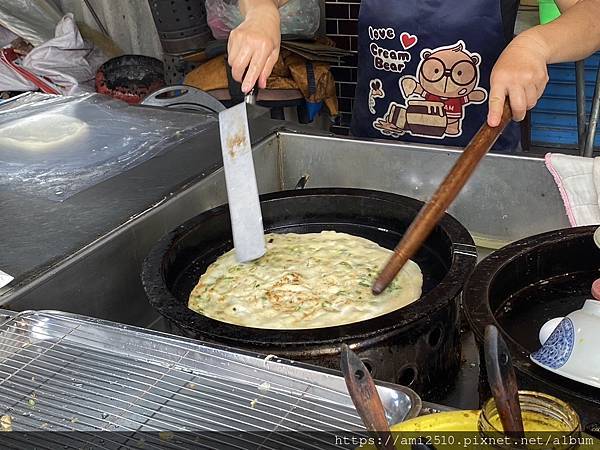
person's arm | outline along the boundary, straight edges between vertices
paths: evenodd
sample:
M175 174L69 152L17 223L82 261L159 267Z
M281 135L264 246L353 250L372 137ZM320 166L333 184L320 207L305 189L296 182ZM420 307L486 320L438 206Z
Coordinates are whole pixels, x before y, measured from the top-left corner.
M252 89L258 80L259 88L266 89L266 82L278 58L281 39L279 8L283 2L279 0L239 0L240 13L246 18L237 28L231 31L228 43L228 62L232 69L232 75L235 80L242 83L242 91L246 93Z
M533 108L542 94L548 81L547 64L579 60L585 58L600 48L600 0L556 0L557 5L562 12L561 16L552 22L529 29L515 37L500 56L493 69L490 82L491 86L489 100L488 124L495 127L499 124L505 98L509 97L514 120L523 120L527 110Z

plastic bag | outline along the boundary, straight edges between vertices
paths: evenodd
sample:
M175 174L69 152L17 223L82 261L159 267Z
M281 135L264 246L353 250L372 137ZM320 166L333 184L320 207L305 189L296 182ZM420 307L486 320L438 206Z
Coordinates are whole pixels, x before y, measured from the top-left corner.
M43 76L50 80L59 91L66 94L75 93L82 90L94 91L92 82L98 68L106 59L102 52L83 39L76 24L72 14L67 14L56 24L55 36L51 39L36 47L19 62L20 66L38 76ZM9 67L0 63L0 91L21 91L36 90L37 88L33 83L25 79Z
M25 39L36 47L54 37L55 26L60 20L63 15L51 0L11 0L0 2L0 24L17 35Z
M61 201L85 189L130 169L170 148L175 144L194 136L218 121L215 115L181 112L148 107L133 107L109 97L93 94L85 94L69 97L30 93L0 105L0 187L28 195L39 196L56 201Z
M72 14L66 14L56 26L55 37L35 48L23 59L22 66L39 76L45 76L60 88L62 92L68 94L77 92L80 84L90 82L94 79L99 66L107 59L99 49L95 48L93 44L85 41L81 35ZM93 91L91 84L88 90Z
M26 79L7 65L0 61L0 92L5 91L10 91L21 92L38 90L35 84Z
M18 38L18 36L0 25L0 48L5 47L16 39Z
M284 35L298 35L308 37L313 37L319 27L320 21L320 7L319 0L290 0L279 9L281 17L281 33ZM239 8L237 0L206 0L207 21L215 39L227 39L231 30L235 28L242 22L242 18Z

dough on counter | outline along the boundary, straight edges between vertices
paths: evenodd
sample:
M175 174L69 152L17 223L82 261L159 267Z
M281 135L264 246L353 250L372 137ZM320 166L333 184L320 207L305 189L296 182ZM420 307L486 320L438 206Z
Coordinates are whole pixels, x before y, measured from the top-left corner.
M79 119L61 114L47 113L43 113L34 115L30 117L20 119L0 127L0 147L16 149L24 151L39 152L49 151L62 148L86 136L88 132L88 125Z
M367 239L333 231L326 231L319 233L297 234L266 234L267 250L265 256L253 262L241 264L237 262L233 250L219 257L204 273L190 295L188 307L194 311L217 320L246 327L277 329L309 329L348 324L376 317L406 306L420 297L423 281L421 270L415 262L409 261L384 293L375 297L371 292L371 285L378 272L387 261L392 252Z

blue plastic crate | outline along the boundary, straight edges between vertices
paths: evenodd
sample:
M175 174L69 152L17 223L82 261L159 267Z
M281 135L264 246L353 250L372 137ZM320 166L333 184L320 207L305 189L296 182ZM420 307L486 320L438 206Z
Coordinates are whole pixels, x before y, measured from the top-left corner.
M576 93L575 63L564 63L549 66L548 70L550 79L544 93L531 113L531 140L533 145L548 146L561 146L572 147L578 144ZM585 60L585 78L586 110L589 115L595 87L597 72L600 61L600 52ZM600 147L600 134L596 134L595 147Z

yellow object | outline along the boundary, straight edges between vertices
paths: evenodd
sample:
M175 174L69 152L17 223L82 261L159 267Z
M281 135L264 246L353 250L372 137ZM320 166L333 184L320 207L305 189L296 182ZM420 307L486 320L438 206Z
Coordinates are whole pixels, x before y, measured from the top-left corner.
M458 411L443 412L421 416L395 425L391 427L396 449L401 450L410 450L416 439L420 438L422 443L435 446L436 448L449 450L471 448L464 445L464 436L475 436L478 432L479 410L462 410ZM378 450L373 444L359 447L364 450Z
M505 238L501 239L490 236L475 234L477 233L472 233L472 235L474 242L477 247L480 247L493 250L497 250L511 243L511 242Z
M478 410L461 410L457 411L444 412L422 416L397 424L391 427L391 432L476 432L480 411Z
M581 425L578 413L567 403L553 396L540 392L520 390L518 394L527 445L528 450L569 450L577 448L577 440L581 432ZM491 398L483 404L478 427L481 435L496 441L496 449L512 449L515 445L510 441L504 442L503 428L494 398Z
M421 438L421 443L432 445L439 450L452 450L465 449L490 450L500 448L487 445L482 445L481 441L476 442L482 438L478 427L481 410L462 410L425 415L392 426L391 429L396 449L401 450L411 450L411 444L414 444L416 439ZM550 426L547 422L540 424L539 418L524 414L524 424L526 431L537 431L548 430ZM581 434L579 450L590 450L600 448L600 441L585 434ZM376 445L365 445L358 447L362 450L377 450Z
M100 48L107 57L112 58L123 55L124 53L122 49L109 37L100 32L93 29L82 22L78 22L77 25L83 38L93 43L96 47Z
M329 110L331 116L337 116L338 110L335 81L331 73L329 64L317 61L312 64L315 82L315 88L314 92L310 90L307 75L307 61L303 58L286 50L282 50L271 75L267 81L267 90L299 90L307 101L317 103L322 101ZM225 57L220 55L202 64L187 74L183 83L208 92L215 90L228 89L229 84L227 74Z
M524 428L525 432L563 432L567 433L572 431L567 425L560 421L550 418L545 415L533 412L526 411L522 413ZM495 416L489 423L497 430L503 430L503 428L499 416Z

